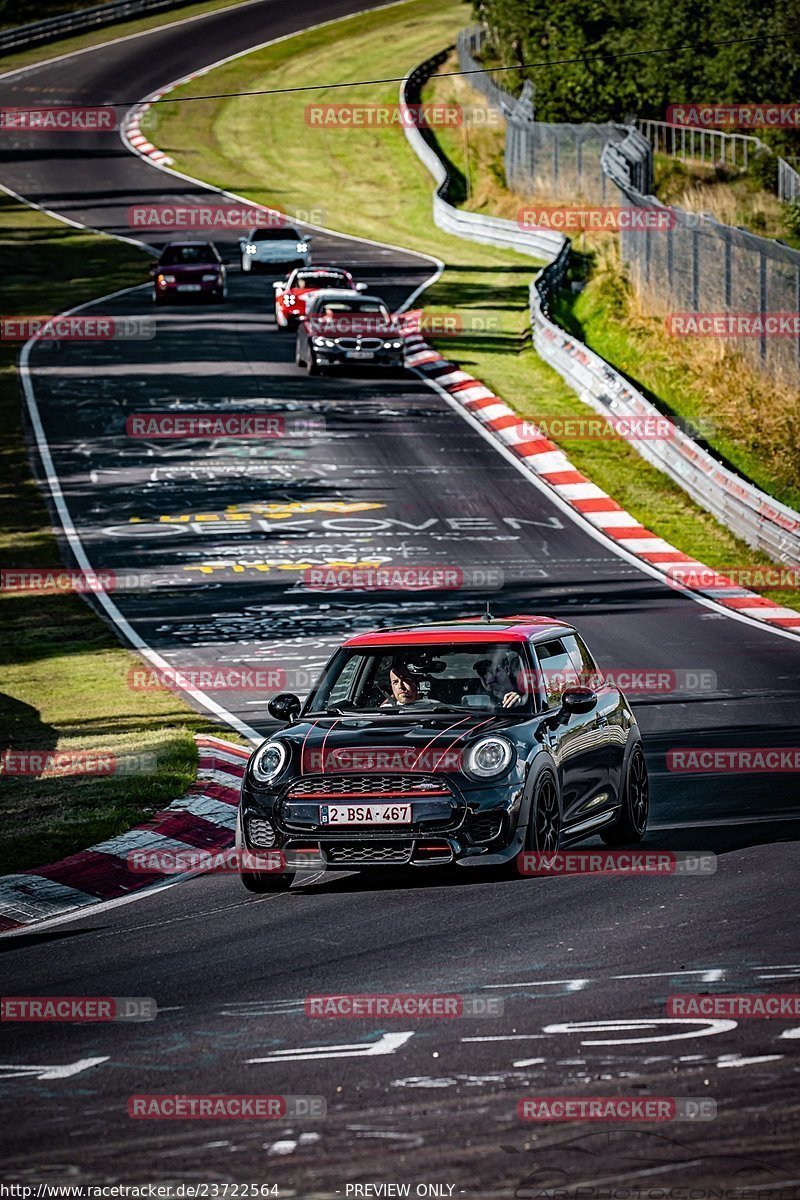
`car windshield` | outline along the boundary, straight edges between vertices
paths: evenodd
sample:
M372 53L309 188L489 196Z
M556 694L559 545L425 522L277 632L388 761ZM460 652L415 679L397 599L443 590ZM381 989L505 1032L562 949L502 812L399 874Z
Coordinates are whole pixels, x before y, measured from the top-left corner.
M497 712L505 708L530 712L533 704L530 671L523 643L497 643L451 644L342 650L335 656L309 698L307 711L315 713L386 712L417 714L428 712Z
M317 308L317 313L320 315L336 317L342 314L368 314L389 320L389 313L387 307L379 301L369 300L343 299L323 299Z
M348 278L344 273L330 271L326 272L297 272L291 286L298 288L324 288L339 285L348 286L349 282Z
M168 246L163 252L160 259L161 265L170 265L208 263L217 260L213 248L207 243L199 244Z
M280 227L255 230L250 234L249 240L253 242L260 242L272 240L290 240L296 242L300 240L299 234L294 228L288 227Z

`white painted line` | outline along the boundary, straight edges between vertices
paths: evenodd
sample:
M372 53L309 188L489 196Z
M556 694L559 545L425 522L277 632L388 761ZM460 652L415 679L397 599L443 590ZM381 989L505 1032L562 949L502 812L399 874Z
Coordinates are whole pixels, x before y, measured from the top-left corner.
M785 1056L779 1054L744 1057L737 1053L731 1053L718 1058L716 1065L719 1069L744 1067L751 1065L780 1060Z
M413 1030L409 1032L385 1033L377 1040L371 1043L359 1043L309 1047L278 1051L264 1057L245 1060L247 1064L257 1064L287 1061L301 1061L323 1059L382 1056L394 1053L414 1036Z
M71 1077L109 1060L109 1056L102 1056L77 1060L72 1063L59 1066L0 1064L0 1078L8 1079L34 1076L42 1080L55 1080Z

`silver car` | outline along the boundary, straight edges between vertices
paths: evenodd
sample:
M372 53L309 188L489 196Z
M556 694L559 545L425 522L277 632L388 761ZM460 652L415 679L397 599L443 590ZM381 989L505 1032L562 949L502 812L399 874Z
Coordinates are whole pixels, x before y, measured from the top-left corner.
M311 235L302 233L292 226L279 226L268 228L255 228L250 230L247 236L239 239L242 271L247 272L281 266L309 266L311 262Z

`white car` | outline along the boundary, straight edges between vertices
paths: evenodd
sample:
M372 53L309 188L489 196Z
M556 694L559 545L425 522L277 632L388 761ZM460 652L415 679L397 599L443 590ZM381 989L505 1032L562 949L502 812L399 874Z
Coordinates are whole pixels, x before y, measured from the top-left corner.
M250 230L248 235L239 239L242 271L247 272L275 266L309 266L311 261L311 235L301 233L292 226L280 226L272 228L255 228Z

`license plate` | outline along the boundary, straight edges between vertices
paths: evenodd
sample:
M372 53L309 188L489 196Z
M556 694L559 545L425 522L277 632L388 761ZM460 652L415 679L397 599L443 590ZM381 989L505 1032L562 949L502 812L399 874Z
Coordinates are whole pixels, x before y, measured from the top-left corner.
M373 359L375 355L373 351L362 351L351 351L347 352L347 357L352 359L361 360L366 360Z
M351 825L410 824L412 819L410 804L337 805L321 805L319 823L330 825Z
M179 284L177 287L177 291L182 292L198 292L202 289L200 284Z

